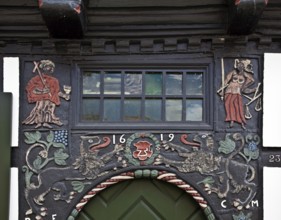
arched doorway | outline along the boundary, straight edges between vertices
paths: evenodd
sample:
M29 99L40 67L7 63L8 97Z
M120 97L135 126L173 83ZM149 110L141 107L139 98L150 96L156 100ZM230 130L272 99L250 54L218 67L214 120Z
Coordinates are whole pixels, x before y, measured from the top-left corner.
M185 220L189 219L196 220L203 220L207 219L203 210L191 195L180 189L176 186L160 180L152 179L136 179L134 180L128 180L114 185L100 192L93 198L92 198L82 210L76 219L79 220L165 220Z

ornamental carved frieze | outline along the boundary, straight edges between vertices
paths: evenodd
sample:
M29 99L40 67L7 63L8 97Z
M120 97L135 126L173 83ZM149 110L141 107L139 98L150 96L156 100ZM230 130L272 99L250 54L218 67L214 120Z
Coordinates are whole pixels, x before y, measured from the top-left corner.
M72 128L70 122L70 109L72 105L70 74L61 71L63 65L56 65L50 60L43 60L29 63L29 72L24 79L25 92L22 99L27 103L22 112L21 153L22 157L21 166L22 174L20 179L22 183L20 187L21 201L21 211L20 218L27 220L61 219L74 220L82 209L97 193L106 188L121 181L130 180L138 178L148 178L162 180L175 185L192 196L203 210L208 220L220 219L222 220L257 219L260 214L259 202L261 198L259 190L259 165L261 150L261 138L256 129L256 125L261 107L261 84L257 75L257 61L253 59L235 59L230 58L221 60L222 64L221 85L215 96L218 102L218 127L224 129L214 132L207 131L191 132L182 130L170 131L125 131L112 131L102 132Z
M216 212L228 210L229 215L224 215L223 219L236 219L240 216L248 217L257 215L258 207L253 206L253 201L257 200L258 179L257 162L259 158L260 138L258 134L252 133L245 134L239 133L216 134L208 133L174 133L166 134L154 133L98 134L71 134L65 130L37 131L24 132L24 143L26 150L25 163L22 167L25 182L24 191L26 206L25 214L26 218L47 219L53 212L61 219L75 219L86 202L101 190L118 181L136 178L158 178L175 184L193 195L198 201L203 209L216 207L216 211L208 212L209 219L215 219ZM63 207L73 207L71 214L60 211ZM71 140L72 147L68 148ZM85 199L80 198L84 195Z

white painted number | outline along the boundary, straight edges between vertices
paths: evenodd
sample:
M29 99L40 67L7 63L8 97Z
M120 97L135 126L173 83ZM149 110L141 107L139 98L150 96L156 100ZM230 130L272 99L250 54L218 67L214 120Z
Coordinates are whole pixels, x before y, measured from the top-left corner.
M169 142L173 140L175 136L175 135L171 133L169 134L168 135L169 141L168 139ZM164 139L164 134L160 134L160 140L163 141Z
M281 155L269 155L269 162L271 163L278 162L276 163L281 162Z
M112 141L115 146L116 143L116 135L113 135L113 140Z
M124 139L125 134L122 134L120 137L119 141L121 142L119 143L125 143L126 141L125 137Z
M124 138L125 134L122 134L119 139L119 143L123 143L122 144L126 142L126 139ZM116 134L112 135L112 143L115 144L116 144L116 135L114 135Z
M174 138L174 134L169 134L169 142L171 142Z

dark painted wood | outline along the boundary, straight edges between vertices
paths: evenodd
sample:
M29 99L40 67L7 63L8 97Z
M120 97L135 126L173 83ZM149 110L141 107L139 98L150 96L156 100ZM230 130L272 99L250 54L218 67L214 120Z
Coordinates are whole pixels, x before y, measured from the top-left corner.
M0 189L0 202L1 218L5 219L9 219L9 195L10 193L9 188L10 180L11 152L11 122L12 100L12 94L4 93L0 93L0 98L2 107L0 109L0 141L1 139L0 146L1 153L0 160L0 176L1 180Z
M0 92L3 92L3 59L4 58L0 57Z
M107 38L160 36L195 36L193 35L211 37L217 35L224 37L229 37L227 34L228 10L227 1L219 0L182 1L180 0L174 1L170 0L160 1L113 1L109 0L105 1L94 1L90 1L87 7L87 13L89 16L87 28L84 39L91 39L94 37L103 37ZM0 39L5 41L21 39L26 39L30 41L45 39L49 37L48 30L40 14L40 10L36 1L25 0L21 1L17 0L16 1L0 2L0 12L1 16L0 23ZM281 10L280 3L276 0L270 0L258 23L254 32L249 37L256 38L262 36L281 36L280 28Z
M141 1L135 0L94 0L89 2L89 6L92 7L177 7L194 6L198 6L198 5L202 6L207 5L212 5L225 4L225 0L199 0L195 1L177 0L160 0L162 1L146 0Z
M68 38L72 39L79 38L83 37L86 27L86 18L84 6L83 1L77 1L73 0L63 1L59 0L55 1L49 0L42 0L39 5L41 12L43 18L47 26L51 36L55 38Z
M235 1L231 0L228 0L229 6L229 16L228 33L231 34L244 35L249 34L253 32L266 6L267 2L268 1L262 0L245 0L241 1L239 0Z
M71 64L88 69L99 68L164 68L182 67L191 62L195 64L208 59L213 64L209 72L213 74L211 90L209 92L211 98L210 117L212 128L207 128L208 132L214 131L216 145L222 139L226 132L246 132L259 133L261 128L261 113L254 113L255 119L247 124L248 131L242 131L238 125L232 129L227 128L224 118L223 104L216 92L221 82L221 72L220 65L221 57L225 57L225 65L226 71L232 70L234 59L250 58L255 64L255 77L258 83L262 80L262 57L265 52L281 52L281 30L281 7L280 0L271 0L265 9L253 33L245 36L231 36L227 34L228 14L227 0L200 0L196 1L170 0L159 1L149 0L140 1L132 0L91 0L87 6L89 18L88 27L83 39L78 40L68 39L51 39L46 24L41 16L37 1L21 0L0 2L0 54L6 56L19 56L22 62L21 73L22 80L21 85L21 98L23 110L21 112L21 122L25 118L34 106L27 104L24 88L32 76L33 62L43 59L52 59L56 64L56 75L62 83L70 74ZM71 77L73 88L70 107L64 101L57 110L67 126L59 129L69 129L71 134L66 152L74 156L68 160L68 165L72 164L79 154L78 149L80 136L94 131L98 134L102 132L93 126L74 127L77 120L75 113L75 108L80 99L75 91L79 72L79 68L73 68L73 74L64 84L69 85ZM261 170L264 165L271 166L280 166L278 150L266 150L262 149L259 161L253 163L256 169ZM13 160L12 165L21 168L24 164L24 156L29 145L24 142L23 131L34 132L34 127L25 127L21 126L21 148L13 153ZM221 208L221 202L213 203L218 200L213 196L211 200L216 216L222 219L229 219L232 211ZM25 212L29 209L24 194L24 187L22 183L20 192L21 220L26 217ZM61 202L57 214L69 212L74 208L73 204L78 202L79 195L72 204ZM105 131L108 135L132 132L132 126L127 125L122 131L116 127ZM253 219L262 218L262 205L258 209L250 207L250 211L254 210ZM262 189L262 173L254 182ZM165 130L171 132L190 131L177 126L174 130ZM258 192L256 198L262 203L262 192ZM46 203L58 204L49 196ZM70 67L63 67L59 60L63 60ZM19 179L24 184L24 176L22 172ZM45 138L47 130L40 130ZM196 180L195 175L190 178L191 182ZM159 133L161 128L153 128ZM51 218L53 213L51 212L47 215ZM71 119L67 119L69 113ZM143 127L138 129L149 129ZM197 131L195 127L191 130ZM50 182L54 179L50 177Z

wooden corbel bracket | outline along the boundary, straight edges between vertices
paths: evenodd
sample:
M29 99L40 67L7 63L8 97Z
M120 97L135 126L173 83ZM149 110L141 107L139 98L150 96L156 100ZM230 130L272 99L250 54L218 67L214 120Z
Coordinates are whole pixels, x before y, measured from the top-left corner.
M86 18L85 5L83 0L38 0L41 13L44 20L49 31L51 37L56 38L74 39L78 39L83 37L86 30Z
M227 0L228 4L229 12L229 17L227 30L228 34L235 35L246 35L251 34L254 30L269 0Z

